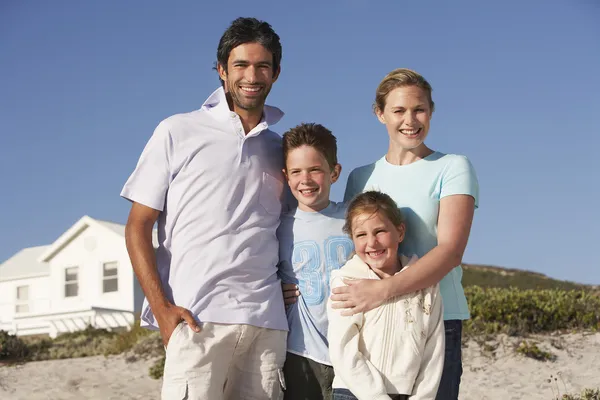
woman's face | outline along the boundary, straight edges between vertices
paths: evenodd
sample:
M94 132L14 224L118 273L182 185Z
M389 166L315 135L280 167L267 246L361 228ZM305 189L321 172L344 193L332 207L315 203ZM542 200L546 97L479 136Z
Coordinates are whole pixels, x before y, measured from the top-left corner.
M387 96L385 106L383 110L377 110L377 116L381 123L385 124L391 141L397 148L409 150L415 149L424 143L429 130L432 113L427 94L424 90L417 86L404 86L393 89Z

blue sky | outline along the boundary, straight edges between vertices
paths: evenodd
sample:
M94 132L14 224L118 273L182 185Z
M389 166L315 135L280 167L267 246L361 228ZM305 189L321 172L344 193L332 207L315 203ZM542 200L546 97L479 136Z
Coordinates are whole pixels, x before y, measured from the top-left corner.
M51 243L83 215L124 223L130 206L118 194L158 121L172 114L197 109L219 83L213 67L218 39L231 21L239 16L254 16L270 22L281 37L283 46L282 73L267 102L283 109L287 115L274 129L280 133L301 122L319 122L332 129L339 142L339 157L344 169L341 181L333 186L333 199L341 200L347 175L352 169L380 158L387 150L387 133L370 111L376 86L385 74L398 66L415 69L431 81L436 108L427 144L436 150L468 155L477 170L482 193L464 262L490 264L538 271L561 279L600 284L599 222L600 122L596 116L600 109L600 5L592 0L520 1L449 1L429 2L380 1L225 2L77 1L42 2L12 0L0 3L0 167L2 223L0 227L0 261L24 247Z

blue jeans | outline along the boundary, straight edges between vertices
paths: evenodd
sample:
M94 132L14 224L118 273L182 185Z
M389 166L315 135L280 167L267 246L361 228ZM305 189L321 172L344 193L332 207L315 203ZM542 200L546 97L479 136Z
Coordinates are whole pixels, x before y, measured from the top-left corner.
M335 388L337 389L333 389L333 400L358 400L349 390L345 389L341 389ZM396 400L407 400L409 395L390 394L391 399Z
M444 365L441 380L435 400L458 400L459 389L462 372L462 352L461 348L462 328L462 320L444 320L445 332L445 350Z

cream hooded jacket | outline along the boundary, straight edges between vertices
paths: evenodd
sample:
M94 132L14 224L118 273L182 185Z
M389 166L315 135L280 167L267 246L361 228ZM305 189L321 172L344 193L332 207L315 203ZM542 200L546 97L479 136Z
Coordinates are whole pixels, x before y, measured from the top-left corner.
M328 305L329 327L328 331L329 351L335 374L333 388L347 388L360 400L390 400L388 394L408 394L412 400L435 399L443 368L445 335L444 330L442 300L438 284L416 292L393 298L374 310L349 316L341 316L341 310L331 309L331 301ZM331 273L331 288L345 285L342 279L381 279L356 255L341 268ZM416 256L409 260L402 255L402 265L408 266L416 261Z

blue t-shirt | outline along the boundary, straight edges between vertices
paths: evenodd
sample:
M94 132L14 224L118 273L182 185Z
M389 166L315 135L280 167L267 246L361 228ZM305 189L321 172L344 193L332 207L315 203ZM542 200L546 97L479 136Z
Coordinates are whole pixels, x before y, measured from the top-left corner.
M474 196L476 208L479 202L479 187L474 168L465 156L435 152L428 156L408 165L392 165L384 157L372 164L357 168L349 174L344 200L347 202L358 193L369 190L378 190L391 196L401 209L407 225L405 239L400 245L399 252L406 254L416 254L420 259L437 245L437 225L440 199L447 196L461 194ZM445 320L469 318L469 312L462 284L462 268L458 266L442 279L440 286L443 299Z
M287 348L289 352L308 358L323 364L331 365L328 352L327 331L328 325L326 305L330 294L330 272L344 265L354 248L351 239L342 231L346 209L344 204L331 202L328 207L319 212L307 212L297 209L292 210L282 216L281 223L277 232L280 245L279 275L283 283L297 283L301 294L296 303L286 308L289 330Z

